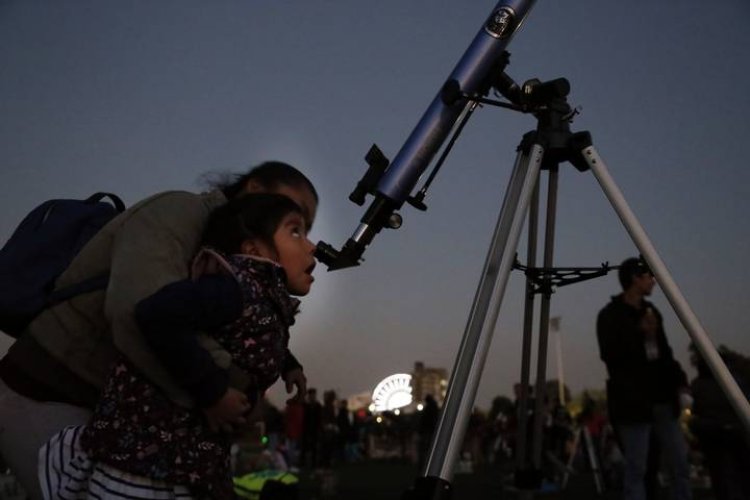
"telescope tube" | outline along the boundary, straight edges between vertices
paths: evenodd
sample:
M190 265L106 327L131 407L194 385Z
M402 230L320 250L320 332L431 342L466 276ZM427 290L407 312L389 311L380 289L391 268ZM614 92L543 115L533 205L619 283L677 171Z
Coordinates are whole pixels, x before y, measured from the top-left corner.
M398 153L376 188L380 194L394 201L399 208L408 196L449 133L467 103L463 99L451 104L444 103L442 92L439 92ZM479 92L481 88L487 84L487 78L534 2L527 0L506 0L499 2L466 51L448 78L458 83L462 92L471 95Z
M465 99L458 98L451 103L440 90L378 183L375 192L375 198L361 220L360 224L339 254L331 254L328 245L328 265L330 270L357 265L365 248L379 231L388 224L392 213L401 207L406 200L468 103ZM488 91L490 75L513 36L523 22L535 0L501 0L495 7L450 75L447 81L458 87L462 93L471 95Z

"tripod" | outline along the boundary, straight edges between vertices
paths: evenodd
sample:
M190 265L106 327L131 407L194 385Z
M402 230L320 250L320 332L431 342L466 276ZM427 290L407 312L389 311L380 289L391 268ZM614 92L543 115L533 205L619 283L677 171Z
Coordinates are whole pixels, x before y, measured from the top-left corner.
M370 167L349 197L352 202L362 206L368 193L374 197L356 229L340 250L322 241L318 243L315 256L331 271L359 265L364 251L383 228L398 229L403 221L397 211L406 202L424 211L424 192L445 158L451 144L442 155L422 190L415 197L409 195L456 122L458 135L478 103L486 103L532 113L538 118L537 130L526 134L521 142L458 353L424 475L416 481L406 498L423 499L450 498L452 471L459 454L514 258L524 219L529 212L530 228L529 262L533 268L536 257L536 203L540 170L549 171L547 218L543 271L551 271L554 248L555 207L559 164L570 161L579 171L591 170L711 371L750 434L750 406L666 268L593 145L588 132L570 133L569 121L573 114L566 99L569 89L567 81L560 79L544 83L530 80L520 87L503 72L507 59L503 52L525 19L535 0L500 0L394 159L391 164L376 147L366 156ZM545 288L542 301L537 379L537 388L545 379L551 286L554 274L548 274L541 280ZM532 303L527 300L524 327L522 390L527 390ZM534 422L532 461L537 470L541 459L541 419ZM490 101L483 98L492 87L512 103Z
M566 469L562 481L562 488L565 489L572 468L572 464L579 450L586 458L593 474L597 494L603 493L603 483L602 472L599 465L599 460L594 445L593 440L586 426L583 425L576 430L571 455L566 465Z
M453 467L459 454L506 287L513 266L524 219L529 212L528 262L532 268L536 260L537 209L540 171L545 170L549 174L543 270L550 271L542 281L545 288L541 303L536 406L532 446L533 469L539 470L542 454L543 394L546 375L547 342L549 322L557 190L560 163L570 162L580 171L591 170L642 255L649 265L675 311L714 373L723 390L750 433L750 406L705 333L608 171L604 162L595 149L589 132L572 133L568 125L573 113L566 99L569 89L566 80L557 80L537 85L539 91L531 109L537 118L537 128L523 136L504 198L454 367L423 477L417 479L412 489L403 496L408 499L446 499L451 497L451 483ZM525 414L528 397L527 393L531 341L530 335L533 307L532 294L528 292L525 308L520 411ZM519 440L518 464L526 463L525 438ZM534 286L532 280L527 277L527 292ZM607 273L606 266L594 273ZM574 281L588 278L575 276Z

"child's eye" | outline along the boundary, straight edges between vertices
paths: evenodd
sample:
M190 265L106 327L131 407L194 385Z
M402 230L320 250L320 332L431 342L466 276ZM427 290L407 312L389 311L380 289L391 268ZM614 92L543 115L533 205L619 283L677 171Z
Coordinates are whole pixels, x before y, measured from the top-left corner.
M302 237L304 234L304 232L301 227L296 226L292 228L291 232L294 237Z

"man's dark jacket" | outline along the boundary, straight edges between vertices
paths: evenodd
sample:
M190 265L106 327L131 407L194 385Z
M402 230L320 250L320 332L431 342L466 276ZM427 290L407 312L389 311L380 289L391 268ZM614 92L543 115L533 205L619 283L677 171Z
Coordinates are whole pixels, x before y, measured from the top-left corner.
M672 352L665 336L661 314L652 304L644 300L640 310L623 301L622 294L614 297L600 312L597 319L597 335L601 359L605 362L608 371L607 394L610 417L614 424L646 423L652 421L652 411L655 404L671 404L676 417L679 409L679 388L687 386L687 379L678 362L674 360ZM640 313L648 307L652 308L658 319L658 326L656 338L659 354L656 360L647 360L644 335L639 327Z

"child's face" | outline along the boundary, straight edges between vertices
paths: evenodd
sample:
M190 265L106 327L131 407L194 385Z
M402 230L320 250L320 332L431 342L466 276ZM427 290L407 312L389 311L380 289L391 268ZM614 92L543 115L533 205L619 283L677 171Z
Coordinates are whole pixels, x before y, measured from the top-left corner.
M307 187L301 186L292 186L281 184L273 192L277 194L285 195L294 201L302 210L307 232L311 229L316 214L317 202L314 195Z
M304 296L308 293L314 280L312 273L316 262L314 257L315 245L307 237L307 228L304 218L300 213L292 212L284 217L281 221L273 236L275 251L264 245L256 245L257 252L262 256L276 261L284 268L287 279L287 288L292 295Z

